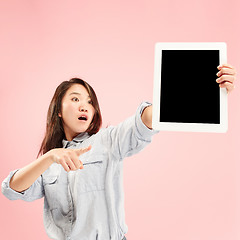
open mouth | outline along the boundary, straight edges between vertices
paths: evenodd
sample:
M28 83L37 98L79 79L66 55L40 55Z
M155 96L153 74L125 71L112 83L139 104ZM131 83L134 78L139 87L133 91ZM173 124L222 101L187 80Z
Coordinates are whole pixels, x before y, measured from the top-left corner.
M78 119L80 120L87 121L87 116L80 116Z

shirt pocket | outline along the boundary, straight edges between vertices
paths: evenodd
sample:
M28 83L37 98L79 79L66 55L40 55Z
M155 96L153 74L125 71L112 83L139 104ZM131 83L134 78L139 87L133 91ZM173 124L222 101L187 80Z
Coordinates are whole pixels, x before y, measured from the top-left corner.
M46 200L49 208L49 209L53 209L55 205L56 201L57 188L57 184L58 176L56 175L52 176L47 176L43 178L43 184L45 195L45 202Z
M85 193L90 192L103 190L105 187L105 176L106 168L105 163L102 159L93 161L95 160L84 162L83 165L84 168L79 171L78 184L78 192L81 193Z
M58 183L57 185L60 172L59 166L53 167L55 166L51 167L46 171L43 174L43 185L45 194L45 198L50 209L51 209L57 206L55 206L56 201L56 197L58 193L57 189Z

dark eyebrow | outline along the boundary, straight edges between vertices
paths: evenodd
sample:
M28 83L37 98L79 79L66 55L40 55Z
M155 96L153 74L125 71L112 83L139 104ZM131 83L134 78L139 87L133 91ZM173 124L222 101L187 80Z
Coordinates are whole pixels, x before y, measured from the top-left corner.
M81 95L81 94L77 92L73 92L68 95L78 94L76 95Z
M69 94L69 96L74 94L78 95L82 95L81 94L77 92L73 92ZM91 99L89 95L88 98L90 98Z

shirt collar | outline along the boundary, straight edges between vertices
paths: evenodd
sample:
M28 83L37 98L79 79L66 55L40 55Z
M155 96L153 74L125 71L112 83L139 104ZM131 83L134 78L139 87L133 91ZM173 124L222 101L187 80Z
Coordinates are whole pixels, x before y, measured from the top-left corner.
M65 139L62 140L62 143L64 149L68 143L72 143L73 142L77 143L82 142L90 137L90 135L86 132L78 134L75 138L74 137L72 141L68 141Z

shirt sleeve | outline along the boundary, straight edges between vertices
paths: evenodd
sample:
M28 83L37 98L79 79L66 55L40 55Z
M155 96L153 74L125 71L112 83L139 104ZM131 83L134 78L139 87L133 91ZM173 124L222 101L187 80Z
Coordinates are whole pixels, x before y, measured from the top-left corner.
M140 151L147 145L151 142L153 135L159 132L155 130L150 129L142 122L141 115L143 111L146 107L152 104L148 102L143 102L138 108L135 115L127 119L115 127L109 127L107 128L109 132L108 139L109 146L113 155L120 160L124 158L132 155Z
M9 185L10 181L13 176L18 170L19 169L12 171L11 171L7 178L2 182L1 191L2 189L2 194L10 200L15 200L20 199L26 201L33 201L37 199L42 198L44 195L43 183L42 179L42 175L26 190L22 192L18 192L12 189Z

